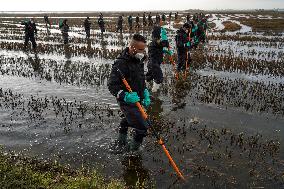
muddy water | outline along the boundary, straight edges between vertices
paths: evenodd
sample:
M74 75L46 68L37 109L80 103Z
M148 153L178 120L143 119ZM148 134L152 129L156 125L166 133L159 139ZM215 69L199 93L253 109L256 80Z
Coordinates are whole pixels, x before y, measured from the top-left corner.
M0 87L6 93L0 97L1 106L0 111L0 144L4 145L7 150L12 150L45 159L55 160L76 167L98 168L108 177L122 178L129 186L134 186L139 179L148 188L152 184L159 188L243 188L256 187L279 188L284 186L280 176L284 169L283 164L284 155L283 150L284 133L282 128L284 124L283 111L279 110L284 107L283 100L283 77L255 76L237 72L222 72L208 69L192 70L185 81L175 81L171 65L162 65L165 75L165 81L159 94L153 94L152 99L153 103L148 111L153 119L154 126L165 140L168 148L187 179L185 183L178 181L163 152L151 134L144 141L142 150L138 155L122 154L113 154L109 149L109 144L116 139L119 122L120 113L114 97L109 92L106 86L110 65L114 61L105 59L82 57L74 57L70 58L55 54L32 54L19 51L1 50ZM274 85L269 87L259 99L252 95L247 98L230 93L240 93L251 87L259 87L258 82L267 85L267 80ZM281 100L277 110L274 105L258 111L258 107L263 103L273 103L265 96L271 96ZM227 82L224 91L216 90L221 86L212 84ZM209 101L213 91L221 102ZM245 100L252 108L235 105ZM235 87L237 81L245 82L242 89ZM273 151L274 147L280 150L278 154ZM86 110L83 116L81 106Z

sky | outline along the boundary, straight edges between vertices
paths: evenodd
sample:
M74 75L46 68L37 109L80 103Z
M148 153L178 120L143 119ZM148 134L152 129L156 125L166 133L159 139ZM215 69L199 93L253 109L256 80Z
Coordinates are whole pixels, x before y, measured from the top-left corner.
M233 9L237 10L248 9L272 9L277 8L284 9L284 0L1 0L0 11L132 11L155 10L180 10L195 9L210 10Z

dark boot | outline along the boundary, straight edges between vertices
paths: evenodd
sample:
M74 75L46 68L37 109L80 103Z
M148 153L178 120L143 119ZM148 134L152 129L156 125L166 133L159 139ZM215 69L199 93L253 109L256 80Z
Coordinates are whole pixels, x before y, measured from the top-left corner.
M142 144L142 142L139 142L133 139L133 141L132 139L129 145L129 151L132 152L138 151L140 147Z
M118 144L124 146L127 144L127 134L125 134L119 133L119 135L117 141Z

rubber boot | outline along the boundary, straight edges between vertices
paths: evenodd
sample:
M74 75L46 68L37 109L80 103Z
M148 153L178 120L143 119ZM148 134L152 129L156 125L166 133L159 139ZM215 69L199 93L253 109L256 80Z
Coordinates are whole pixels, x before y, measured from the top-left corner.
M110 151L116 154L119 154L125 152L123 151L127 151L127 136L128 135L124 134L119 133L119 135L117 139L110 145Z
M130 145L129 143L129 148L130 152L134 152L138 151L142 143L134 140L135 139L131 140Z
M127 135L125 134L119 133L118 140L117 138L117 143L122 146L125 146L127 143Z

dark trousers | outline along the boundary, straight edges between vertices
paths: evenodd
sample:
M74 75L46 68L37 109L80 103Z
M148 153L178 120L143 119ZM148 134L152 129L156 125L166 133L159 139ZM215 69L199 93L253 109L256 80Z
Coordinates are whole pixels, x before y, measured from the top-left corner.
M189 67L191 61L190 54L188 50L178 50L177 56L178 60L177 70L178 72L182 71L186 69L186 61Z
M121 34L122 32L122 25L118 25L117 29L117 33L119 31Z
M102 26L100 26L101 32L101 33L105 32L105 28Z
M25 48L26 48L29 41L31 41L33 48L34 50L36 48L37 44L36 44L34 35L26 34L25 36L25 40L24 44Z
M68 44L68 33L64 32L65 33L62 33L64 44Z
M129 30L132 30L133 24L131 23L129 23Z
M90 38L90 29L85 29L87 39L88 38Z
M163 73L161 67L161 63L155 63L149 62L147 66L148 70L148 72L146 74L146 79L148 82L152 80L153 80L158 84L162 83L163 81Z
M119 133L123 134L127 134L128 132L128 128L130 127L134 128L135 133L134 134L134 140L137 142L142 143L143 139L147 134L147 130L148 126L147 122L145 121L135 104L127 104L123 102L119 102L120 108L123 114L124 114L124 119L123 117L120 123Z

